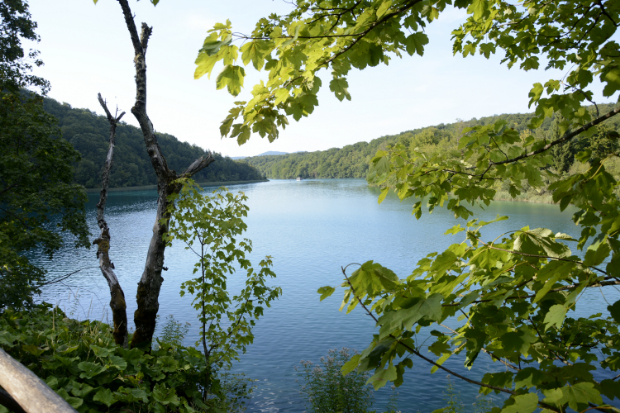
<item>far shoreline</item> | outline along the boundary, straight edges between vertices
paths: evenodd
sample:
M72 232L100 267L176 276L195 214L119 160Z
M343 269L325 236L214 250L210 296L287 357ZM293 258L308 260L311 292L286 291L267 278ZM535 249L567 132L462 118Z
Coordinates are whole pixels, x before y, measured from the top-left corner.
M269 179L265 179L263 180L253 180L227 181L205 182L197 182L198 185L202 187L211 186L220 186L235 185L253 183L269 182ZM149 185L145 186L121 187L109 188L107 192L135 191L157 189L157 185ZM101 188L88 188L85 190L89 193L95 193L101 191Z

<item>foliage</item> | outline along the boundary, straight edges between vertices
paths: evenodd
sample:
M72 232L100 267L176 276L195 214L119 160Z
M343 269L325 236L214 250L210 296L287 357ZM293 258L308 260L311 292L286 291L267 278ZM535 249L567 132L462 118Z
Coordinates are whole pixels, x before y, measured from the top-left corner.
M231 373L225 368L214 372L217 381L219 381L221 398L212 398L208 401L216 408L226 412L244 412L254 387L250 384L254 381L245 377L244 373ZM169 344L173 347L182 347L185 337L189 331L191 324L187 322L183 324L175 319L173 315L169 315L161 328L159 336L157 340L153 345L155 350L161 349L159 343Z
M79 161L79 154L66 141L53 137L58 134L57 120L44 112L41 96L20 89L26 87L39 87L44 94L50 88L46 81L29 73L32 69L32 59L36 59L36 52L30 52L29 60L25 59L21 44L22 40L38 41L38 37L34 31L36 23L31 20L27 3L21 0L10 0L0 3L0 15L2 19L0 35L0 158L0 264L0 311L7 306L19 307L32 305L32 294L38 293L45 274L44 270L31 264L25 254L35 248L42 248L50 257L63 243L62 231L75 236L75 246L88 246L88 231L85 223L84 204L86 197L82 187L73 183L73 163ZM33 64L41 65L37 59Z
M464 240L419 261L411 273L403 278L377 263L368 260L349 277L344 270L344 306L348 312L359 306L377 321L377 329L368 348L345 364L343 371L375 371L370 380L377 389L392 381L398 387L415 358L478 386L483 393L494 391L508 395L502 411L530 413L539 408L549 411L609 409L602 397L614 403L620 396L618 377L620 346L618 331L620 300L588 309L591 317L570 317L586 290L620 285L620 201L617 196L618 182L608 170L618 153L612 144L620 135L600 125L620 112L618 107L606 113L586 109L593 101L593 84L600 81L605 98L617 97L620 90L620 47L615 37L620 20L619 1L560 0L529 0L516 4L500 0L300 0L290 14L261 19L250 36L234 35L230 22L214 26L197 57L196 77L211 73L219 60L225 64L215 83L236 96L243 84L244 70L237 62L267 70L267 80L253 87L251 100L237 103L220 127L222 135L236 137L241 145L254 133L273 141L291 116L296 120L313 112L322 83L317 74L323 68L330 70L330 88L338 99L350 98L346 77L351 69L378 65L404 53L423 55L428 40L423 31L450 5L467 11L467 20L452 32L454 54L502 55L502 63L525 70L538 69L542 60L547 68L561 70L562 76L535 84L528 94L535 113L522 134L504 120L464 128L456 146L428 154L423 149L429 138L421 135L420 145L411 147L399 142L378 151L372 159L367 180L382 188L380 203L391 189L403 200L412 198L415 218L438 207L446 207L465 222L448 230L449 235L464 232ZM504 234L493 240L484 240L480 230L491 223L472 219L472 204L489 205L496 198L499 183L513 198L529 188L548 190L561 211L572 205L577 211L572 218L582 231L577 240L549 229L524 227ZM454 354L463 355L465 367L472 370L481 351L506 366L506 371L485 374L480 381L446 368L443 363ZM575 154L575 163L564 176L555 173L551 148L598 136L593 145ZM540 127L558 113L557 140L540 133ZM430 355L423 354L417 337L422 328L431 330ZM453 329L443 328L443 321L459 314L460 325ZM322 299L334 292L334 286L319 289ZM569 250L568 243L586 252L580 256ZM235 37L246 41L240 49L232 43Z
M186 244L186 249L190 250L199 258L194 267L196 277L181 283L181 296L188 292L194 296L193 304L198 313L200 324L200 339L196 344L202 344L204 357L208 368L214 371L231 365L253 340L252 328L272 301L280 296L282 288L266 286L267 277L276 277L271 268L272 262L269 256L260 262L260 270L256 271L245 256L252 251L251 240L239 238L247 228L243 220L249 209L245 203L247 197L241 192L235 196L225 188L221 188L210 195L201 193L201 189L189 179L175 198L170 211L169 230L164 239L169 243L176 239ZM245 272L245 285L238 294L231 296L227 288L227 277L238 272ZM207 392L212 390L208 376Z
M188 321L184 324L176 320L172 314L170 315L166 317L166 321L162 327L159 336L159 340L174 346L179 347L183 345L183 341L188 332L191 325ZM153 343L154 347L158 344ZM159 319L159 316L156 317Z
M79 321L67 318L60 309L44 304L35 307L31 312L23 313L7 310L0 318L0 346L14 358L32 370L56 392L81 413L106 411L111 412L191 412L208 410L202 397L201 388L204 384L205 361L199 351L191 347L179 347L160 340L158 349L149 354L137 349L126 349L115 344L111 332L111 327L98 321Z
M37 86L45 95L50 87L49 82L37 76L30 74L34 66L40 66L44 63L38 59L38 51L31 50L26 54L21 44L22 40L38 42L40 39L35 30L37 26L36 22L32 21L27 2L23 0L5 0L0 3L0 18L2 19L0 35L0 91L15 94L19 94L21 88Z
M492 124L500 120L505 120L508 126L520 133L531 133L536 140L551 139L559 136L559 126L561 115L554 116L553 120L548 118L537 130L530 130L527 126L534 114L529 114L503 114L447 124L442 124L403 132L399 134L381 137L368 142L359 142L355 144L323 151L295 153L275 156L260 156L245 158L244 161L255 167L268 178L285 179L300 177L305 178L366 178L369 171L369 163L378 150L385 150L387 146L400 143L410 149L417 147L427 155L456 148L464 128ZM579 141L553 147L554 166L557 172L567 172L574 162L574 155L595 145L595 137L579 137ZM603 123L608 126L610 131L620 132L620 119L611 118ZM612 104L598 104L600 111L604 113L614 109ZM595 107L591 106L587 110L594 111Z
M108 147L109 124L106 118L85 109L72 108L69 104L62 104L52 99L45 99L45 110L59 119L59 124L62 135L81 155L81 160L76 164L74 177L76 182L89 188L99 188L100 178ZM143 136L140 129L122 122L118 125L115 155L109 187L124 187L154 185L157 180L147 153L144 150ZM193 177L199 182L217 182L263 180L263 175L254 168L244 163L238 162L216 153L214 162ZM178 172L185 170L193 161L205 153L204 149L181 141L169 134L157 133L158 141L169 165Z
M451 376L447 376L448 382L445 390L443 396L446 406L443 410L443 413L463 413L465 406L461 399L460 392L454 386L454 384L450 377Z
M334 349L329 350L327 357L321 357L320 364L316 365L309 361L302 361L300 375L304 383L301 387L300 393L307 402L307 407L310 411L320 413L366 413L372 404L373 389L366 384L368 374L356 372L343 376L340 372L343 366L354 353L350 349L344 348L340 350Z
M386 407L386 413L401 413L398 409L398 397L399 393L396 391L396 387L392 384L391 389L392 391L390 395L389 401Z

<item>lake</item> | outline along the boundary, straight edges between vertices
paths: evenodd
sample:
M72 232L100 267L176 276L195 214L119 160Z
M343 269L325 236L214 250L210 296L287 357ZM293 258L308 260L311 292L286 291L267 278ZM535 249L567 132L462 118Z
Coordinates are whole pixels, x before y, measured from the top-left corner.
M358 179L296 181L275 180L265 183L232 186L231 191L244 191L249 197L248 236L253 242L252 261L256 268L260 259L266 255L272 255L277 278L274 283L282 287L283 294L256 324L254 342L235 369L258 381L248 412L300 412L305 411L294 369L303 359L317 362L330 349L346 347L362 351L370 343L375 324L358 309L347 315L338 311L342 297L342 289L321 303L315 290L324 285L338 286L342 281L341 266L373 260L393 270L402 278L410 274L418 260L430 252L443 250L450 244L462 241L464 235L444 236L446 230L462 220L456 220L450 212L439 208L417 220L411 214L412 200L401 202L390 195L380 206L377 202L379 191ZM136 285L142 273L156 209L156 191L111 192L108 199L107 218L112 238L110 255L127 298L128 318L133 319ZM100 272L94 250L76 250L68 247L55 255L52 261L41 255L34 256L35 261L47 268L52 277L85 268L65 282L49 286L43 293L43 300L59 305L74 316L107 320L109 296L107 284ZM488 227L483 234L487 239L529 224L532 228L545 227L577 237L580 230L572 223L570 210L560 213L556 205L498 202L478 212L477 217L489 220L500 214L511 218ZM192 276L194 257L178 243L166 251L164 282L159 300L161 320L171 313L179 321L192 323L185 345L193 345L198 336L198 322L189 296L179 297L180 284ZM447 382L445 373L430 374L430 365L414 359L414 368L406 372L404 384L399 388L399 409L403 412L430 412L445 405L443 397ZM445 365L472 378L480 378L486 371L501 371L504 366L481 354L474 370L468 372L459 358L451 358ZM469 411L477 393L477 387L457 380L453 381ZM582 297L579 310L587 313L588 302L600 306L603 299L598 291L592 291ZM95 208L99 194L89 194L88 215L91 232L96 235ZM388 388L375 393L375 408L379 411L388 401L392 390ZM229 284L232 291L238 291L242 281L233 276ZM606 298L613 303L619 295L613 290Z

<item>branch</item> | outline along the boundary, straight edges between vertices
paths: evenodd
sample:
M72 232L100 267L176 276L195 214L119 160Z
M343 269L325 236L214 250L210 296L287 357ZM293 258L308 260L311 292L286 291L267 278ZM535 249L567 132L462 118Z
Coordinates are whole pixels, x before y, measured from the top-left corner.
M152 33L152 28L147 25L146 23L142 23L142 29L140 37L140 43L142 47L143 54L145 55L147 50L148 45L148 41Z
M574 131L565 133L562 137L550 143L539 149L504 161L497 162L489 161L493 165L498 165L512 163L525 158L533 156L546 151L552 147L563 143L569 140L583 132L620 113L620 107L617 108Z
M598 287L620 285L620 281L616 280L612 281L610 277L608 281L602 281L602 282L589 285L586 285L585 288L589 288ZM571 284L569 285L549 290L549 292L556 292L570 290L575 289L581 286L581 284ZM519 296L512 296L505 298L505 300L522 299L534 298L537 294L529 294L531 295ZM471 302L471 304L481 303L494 301L491 299L482 299L480 300L476 300ZM461 303L454 303L450 304L443 304L442 306L444 307L459 306Z
M65 280L71 276L85 269L90 269L95 268L97 267L86 267L77 270L73 272L60 276L53 280L40 284L40 286L42 286L54 284L58 282L61 282Z
M181 174L180 178L188 177L192 176L201 170L205 168L215 161L214 153L208 152L206 155L202 156L196 160Z
M110 243L111 239L109 229L105 217L105 207L114 152L116 128L118 123L125 113L124 111L116 118L112 116L103 98L98 93L98 100L106 113L110 127L109 146L102 176L102 188L100 194L100 199L97 205L97 222L100 229L100 237L92 242L98 246L97 255L101 272L108 283L111 295L110 305L113 315L114 330L113 335L117 344L127 348L128 340L126 305L125 296L114 270L114 265L111 261L109 255Z
M500 358L493 353L489 351L485 348L481 348L481 350L487 354L493 359L502 363L506 366L514 370L518 371L522 370L521 369L515 366ZM455 334L459 335L459 333L453 329L443 324L440 325Z
M138 35L137 29L130 9L127 0L117 0L121 6L134 49L134 56L136 91L136 101L131 111L139 123L144 139L147 151L158 180L158 184L162 184L171 181L175 178L170 170L157 142L152 123L148 117L146 108L147 100L147 83L145 53L152 30L143 22L141 36Z
M424 356L408 345L402 342L392 335L389 335L393 338L396 339L398 343L404 347L409 351L422 359L454 376L459 378L469 383L506 393L512 395L516 395L516 392L505 388L490 385L474 380L470 379L455 372L447 368ZM352 291L354 296L369 315L378 323L377 318L368 309L363 303L361 299L357 296L353 287L343 267L342 271ZM542 407L559 413L562 411L552 406L540 401L537 403Z
M517 251L504 249L495 247L490 244L488 244L477 238L479 242L486 246L490 249L498 250L499 251L508 252L515 255L519 255L537 258L545 258L547 259L561 261L574 263L582 266L583 267L592 269L601 273L605 275L609 275L607 272L596 267L592 266L586 266L583 262L579 261L562 258L542 255L532 254L525 253Z

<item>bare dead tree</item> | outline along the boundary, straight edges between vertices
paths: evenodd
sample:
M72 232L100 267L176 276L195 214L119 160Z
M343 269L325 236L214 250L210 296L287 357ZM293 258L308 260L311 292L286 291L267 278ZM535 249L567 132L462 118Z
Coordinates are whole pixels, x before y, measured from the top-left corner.
M112 116L103 98L98 93L98 99L106 114L110 127L109 145L102 176L102 187L99 201L97 205L97 222L101 232L99 237L92 243L98 246L97 255L101 271L109 286L111 295L110 307L112 311L114 328L113 334L116 344L127 347L128 343L127 316L125 296L114 270L114 265L111 261L109 256L110 242L111 240L109 228L105 219L105 208L107 197L110 175L114 154L116 131L116 127L126 112L122 112L119 116L117 109L116 116Z
M160 293L161 286L164 280L161 274L164 262L164 253L166 246L163 237L168 229L167 219L170 195L178 193L182 186L176 181L180 178L190 177L209 165L215 159L211 153L201 157L192 163L183 173L179 174L169 168L159 146L153 125L147 114L147 69L145 57L152 28L143 22L139 35L134 21L132 12L126 0L118 0L121 7L134 49L134 55L136 91L135 103L131 110L138 122L142 131L147 151L157 178L158 205L152 236L147 254L144 271L138 284L137 297L137 309L134 314L134 319L136 330L132 338L131 347L140 347L149 348L152 341L159 304L158 298Z

